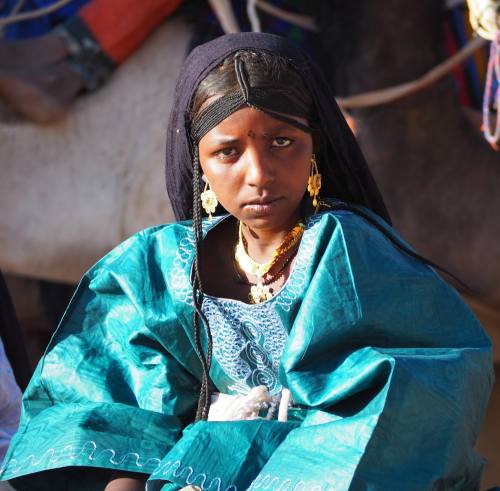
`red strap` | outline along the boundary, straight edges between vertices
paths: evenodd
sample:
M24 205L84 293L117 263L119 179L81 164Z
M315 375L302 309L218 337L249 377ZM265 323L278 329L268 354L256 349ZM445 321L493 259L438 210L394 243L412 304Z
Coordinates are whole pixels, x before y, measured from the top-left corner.
M120 64L141 45L145 39L164 19L172 14L182 2L182 0L93 0L79 11L79 15L93 34L103 50L115 63Z

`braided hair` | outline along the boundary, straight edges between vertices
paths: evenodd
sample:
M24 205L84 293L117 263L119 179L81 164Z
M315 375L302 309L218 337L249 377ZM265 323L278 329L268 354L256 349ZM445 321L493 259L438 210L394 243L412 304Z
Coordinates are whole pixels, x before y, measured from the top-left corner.
M259 89L268 90L272 98L280 100L280 96L286 97L294 112L305 116L308 121L308 130L312 129L314 145L323 177L322 189L325 195L340 198L333 206L328 206L334 210L347 210L355 213L369 222L381 232L398 248L416 259L448 274L464 287L460 280L442 268L416 253L405 244L400 241L383 225L361 206L342 196L336 188L337 162L332 161L331 154L321 152L321 139L325 138L317 119L315 103L302 77L289 62L286 58L270 51L237 50L225 58L200 81L192 97L188 112L190 142L192 159L192 211L195 253L192 278L193 322L195 348L202 367L202 379L196 415L196 420L207 420L210 405L212 386L209 373L212 360L213 344L209 323L202 309L204 293L200 270L200 265L203 255L202 207L200 198L202 185L198 143L202 136L241 105L241 97L237 92L250 86L257 96ZM270 112L266 106L256 106L280 119L284 117L290 124L296 121L283 115L289 111L279 109ZM207 339L207 350L205 355L201 340L201 331L203 325ZM359 174L354 174L353 181L359 180ZM242 73L249 78L242 82ZM379 214L388 221L387 215ZM223 212L219 206L218 214ZM381 205L382 212L386 209Z
M202 310L203 296L203 287L200 272L200 261L202 253L202 241L203 240L201 202L200 198L201 190L200 168L197 147L194 152L193 181L193 227L195 247L195 256L193 266L192 296L194 308L193 317L194 338L196 351L202 366L202 379L196 415L196 421L207 419L210 403L209 376L209 372L211 364L213 344L211 332L208 321ZM207 334L208 342L208 348L206 357L204 353L201 341L200 324L200 319L203 323Z
M236 59L241 60L253 84L263 87L280 84L286 87L287 91L304 111L312 115L314 104L300 75L293 69L285 58L267 51L255 52L248 50L241 50L230 55L209 73L200 83L193 97L189 115L191 128L195 127L200 121L200 117L212 101L224 95L239 90L239 75L234 68ZM213 347L211 331L208 320L202 311L203 297L203 287L200 271L200 265L203 252L202 210L200 197L202 188L201 173L198 148L199 134L191 138L193 160L192 179L193 199L192 206L193 228L195 248L195 256L193 264L192 291L192 297L194 306L193 323L195 347L202 366L202 379L196 416L196 420L202 420L207 418L210 404L211 390L212 386L209 375L212 358ZM203 324L207 337L207 351L205 355L201 341L201 324ZM218 213L224 212L219 208Z

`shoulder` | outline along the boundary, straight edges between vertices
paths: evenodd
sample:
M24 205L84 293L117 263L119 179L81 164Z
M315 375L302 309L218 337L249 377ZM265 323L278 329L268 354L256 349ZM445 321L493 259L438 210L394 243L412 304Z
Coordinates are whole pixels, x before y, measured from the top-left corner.
M435 274L425 262L419 258L412 246L402 239L394 228L378 215L365 207L335 200L328 200L324 208L313 218L329 242L330 247L342 250L349 259L352 265L360 267L364 270L373 272L377 270L385 269L402 272L402 271Z
M318 224L321 228L325 228L329 231L338 233L341 232L357 239L372 240L376 241L380 239L389 240L391 243L395 241L409 247L398 234L392 226L374 212L362 206L336 200L329 200L324 202L321 210L310 219L312 227Z
M138 301L152 295L156 295L165 289L165 284L178 250L192 235L192 227L190 221L158 225L139 231L116 246L92 266L83 276L75 293L74 298L81 296L99 294L112 295L117 298L123 295L134 298Z
M328 199L321 202L321 207L319 212L314 216L316 221L321 220L332 220L340 226L346 228L351 228L363 231L367 233L372 233L376 231L385 230L395 234L396 233L390 224L378 215L366 207L359 205L334 199Z
M157 225L141 230L117 245L104 256L88 271L87 275L92 277L101 270L120 270L124 268L131 268L148 262L152 260L156 260L167 257L174 251L183 240L190 235L192 230L191 221L186 221L182 222Z
M97 318L105 318L109 310L114 310L118 319L118 311L122 319L133 316L161 312L169 302L171 292L167 282L179 245L191 232L191 222L181 222L155 226L139 231L115 247L87 271L80 281L61 322L61 326L71 324L75 330L84 318L89 325Z

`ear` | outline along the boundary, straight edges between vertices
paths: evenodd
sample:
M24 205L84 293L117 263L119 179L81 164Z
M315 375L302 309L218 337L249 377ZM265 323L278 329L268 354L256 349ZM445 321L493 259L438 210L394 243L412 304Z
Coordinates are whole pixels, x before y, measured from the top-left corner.
M201 178L204 183L208 183L208 181L205 175L206 174L202 174Z

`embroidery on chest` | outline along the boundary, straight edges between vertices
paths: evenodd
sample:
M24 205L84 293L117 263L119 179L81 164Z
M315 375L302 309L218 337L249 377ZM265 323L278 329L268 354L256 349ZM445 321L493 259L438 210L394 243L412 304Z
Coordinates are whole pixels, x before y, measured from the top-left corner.
M273 303L248 306L240 302L206 297L204 303L203 308L211 327L213 339L214 357L224 371L235 383L229 388L239 394L247 394L251 388L260 385L266 385L272 395L282 390L278 378L279 365L288 334L277 312Z

